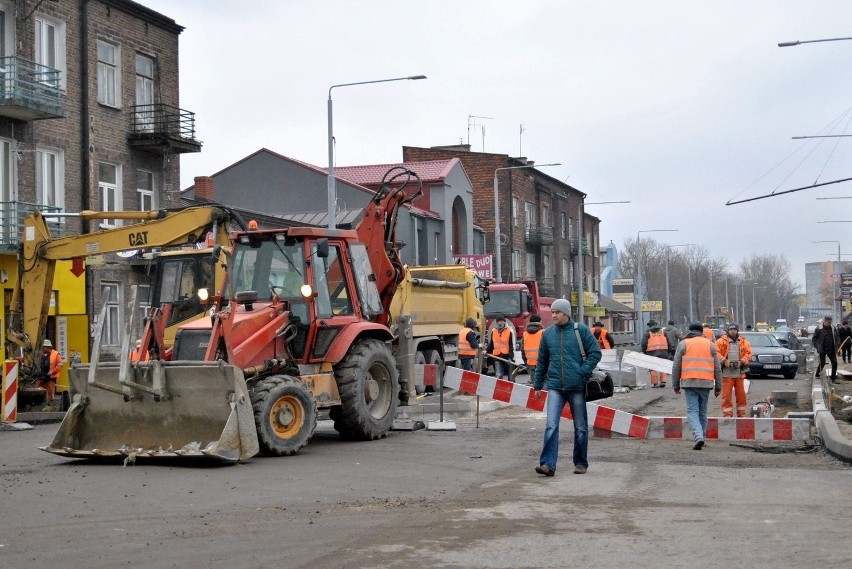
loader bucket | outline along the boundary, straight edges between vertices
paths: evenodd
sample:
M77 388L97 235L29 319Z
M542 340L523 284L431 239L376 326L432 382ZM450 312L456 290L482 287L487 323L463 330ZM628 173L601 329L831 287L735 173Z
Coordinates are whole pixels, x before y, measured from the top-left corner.
M99 364L89 378L89 365L76 365L69 370L72 403L52 443L40 450L72 458L121 458L132 461L138 458L198 457L228 462L246 460L259 452L259 447L251 402L241 368L214 362L169 362L151 361L131 365L120 382L120 364Z

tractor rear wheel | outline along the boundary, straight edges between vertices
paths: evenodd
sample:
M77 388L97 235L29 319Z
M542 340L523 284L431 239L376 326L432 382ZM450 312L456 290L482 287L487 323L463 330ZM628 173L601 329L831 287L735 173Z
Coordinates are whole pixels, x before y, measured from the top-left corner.
M392 425L396 412L400 387L394 358L388 345L378 340L366 339L356 342L334 370L341 400L340 410L334 410L330 415L334 422L334 427L343 438L353 440L371 440L384 437Z
M274 456L289 456L296 453L307 444L314 434L317 423L317 408L315 399L306 384L292 376L272 376L258 383L251 393L251 398L257 432L261 450L264 454Z

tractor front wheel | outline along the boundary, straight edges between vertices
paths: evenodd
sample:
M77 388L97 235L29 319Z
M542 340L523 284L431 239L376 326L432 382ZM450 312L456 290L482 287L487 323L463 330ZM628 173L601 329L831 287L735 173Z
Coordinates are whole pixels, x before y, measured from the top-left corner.
M315 399L307 386L299 379L289 376L272 376L260 382L252 391L251 398L257 432L261 450L264 454L274 456L289 456L296 453L307 444L314 434L317 422L317 408Z

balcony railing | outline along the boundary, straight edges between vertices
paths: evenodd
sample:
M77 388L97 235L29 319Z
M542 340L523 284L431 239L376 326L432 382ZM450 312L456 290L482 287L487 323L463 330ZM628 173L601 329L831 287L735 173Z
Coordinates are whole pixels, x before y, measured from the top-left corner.
M555 279L552 277L543 277L538 279L538 283L539 291L542 296L555 296L557 292L556 289Z
M128 141L131 146L162 154L175 152L180 153L199 152L203 143L196 139L195 126L195 116L192 112L165 104L151 104L131 106L132 115L130 132L128 136Z
M550 227L535 225L531 225L526 228L525 233L525 241L527 244L540 246L543 245L553 245L553 229Z
M26 121L43 119L64 118L68 116L60 86L60 71L17 56L0 57L0 115Z
M570 238L570 251L572 255L578 255L578 244L579 240L576 238ZM582 254L589 255L591 251L589 247L588 241L585 237L582 240Z
M40 204L15 201L0 202L0 250L15 250L20 243L24 217L37 210L41 211L48 220L48 225L52 237L61 236L65 225L59 222L59 218L50 219L49 214L62 212L62 208Z

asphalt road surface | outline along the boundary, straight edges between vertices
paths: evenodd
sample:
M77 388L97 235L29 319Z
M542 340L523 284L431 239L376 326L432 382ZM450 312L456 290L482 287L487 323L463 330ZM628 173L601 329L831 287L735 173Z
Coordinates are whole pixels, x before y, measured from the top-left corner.
M246 464L216 468L151 462L129 466L73 461L36 450L50 441L57 425L41 425L28 432L0 432L0 568L232 567L322 568L329 567L417 568L637 567L852 567L850 546L852 469L822 452L793 444L770 446L778 455L711 441L703 451L692 451L690 442L591 439L588 474L572 475L570 423L564 422L559 468L553 479L535 475L543 428L543 415L514 408L484 414L478 429L471 419L459 420L457 432L392 432L385 440L363 443L343 443L326 424L301 454L290 458L255 458Z

